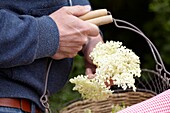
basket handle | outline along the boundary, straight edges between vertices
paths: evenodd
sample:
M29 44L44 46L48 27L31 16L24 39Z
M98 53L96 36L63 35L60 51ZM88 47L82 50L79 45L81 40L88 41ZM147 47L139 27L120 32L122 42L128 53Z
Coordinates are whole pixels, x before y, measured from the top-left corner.
M114 22L115 26L119 28L126 29L130 30L137 33L143 37L147 42L151 50L153 56L156 63L156 71L158 71L161 76L161 74L163 69L164 73L164 78L168 79L168 82L170 82L170 78L169 78L165 75L168 74L170 76L170 72L167 71L165 67L162 59L160 54L155 46L143 32L138 28L132 24L126 21L118 19L113 18L110 12L105 9L101 9L97 10L91 11L84 15L80 17L79 18L85 21L89 22L98 26ZM124 26L118 25L118 23L122 23L126 25L127 25L129 26Z
M164 74L164 78L165 78L169 79L167 80L170 81L170 78L167 78L166 73L167 74L170 75L170 72L167 71L165 67L161 57L160 54L155 46L149 39L142 31L132 24L126 21L118 19L113 18L113 21L116 27L130 30L137 33L143 37L147 42L151 50L153 56L156 63L156 69L161 75L162 69L165 73ZM118 21L120 23L125 23L123 24L129 25L129 27L125 26L122 26L118 25Z

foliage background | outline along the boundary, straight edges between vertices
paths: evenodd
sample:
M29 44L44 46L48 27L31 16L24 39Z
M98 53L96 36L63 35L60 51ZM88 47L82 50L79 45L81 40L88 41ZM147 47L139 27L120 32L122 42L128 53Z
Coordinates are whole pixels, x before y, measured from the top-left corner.
M93 9L100 9L105 8L112 13L113 17L116 18L120 19L125 20L133 24L143 31L148 38L154 43L160 53L163 60L165 64L167 70L170 71L170 16L170 0L90 0ZM121 41L126 47L131 49L139 56L142 63L141 66L143 68L147 68L151 69L151 68L155 69L154 65L155 65L150 49L146 42L142 37L137 34L127 30L119 29L114 26L114 24L109 24L100 27L103 33L105 42L107 40ZM63 108L67 104L72 101L77 99L81 97L80 96L77 92L72 91L72 89L73 85L68 82L63 89L51 97L50 98L50 102L51 108L54 113L57 113L59 109ZM77 56L74 60L74 65L70 77L78 76L76 75L80 74L84 74L84 64L83 57L79 56Z

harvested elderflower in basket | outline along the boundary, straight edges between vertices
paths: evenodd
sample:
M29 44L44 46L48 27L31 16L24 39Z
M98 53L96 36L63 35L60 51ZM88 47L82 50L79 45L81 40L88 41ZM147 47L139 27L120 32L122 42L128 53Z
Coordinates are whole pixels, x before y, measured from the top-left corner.
M109 41L105 43L98 43L91 53L90 57L97 68L96 69L95 77L91 79L88 78L87 75L79 75L76 77L70 79L71 83L76 84L73 90L77 90L82 96L83 99L78 100L68 104L65 108L60 111L60 113L113 113L132 105L148 99L170 88L170 78L167 78L170 76L170 72L167 71L164 65L160 55L153 43L144 35L144 33L135 26L125 21L112 18L110 15L106 17L102 15L104 17L98 17L97 19L91 19L89 22L93 23L94 20L96 25L99 25L109 23L113 21L116 27L130 30L139 34L145 39L148 44L150 48L155 61L156 66L156 70L144 69L140 69L140 60L138 56L131 50L125 47L121 42ZM110 19L105 19L98 24L97 21L107 17ZM118 25L119 22L129 26L122 26ZM108 86L110 83L113 87ZM94 14L94 12L91 13Z
M123 47L121 42L115 42L111 41L105 43L99 42L93 50L90 55L91 58L94 64L97 66L95 75L96 75L93 79L89 79L87 75L80 75L71 79L70 78L70 82L75 84L75 86L72 90L78 90L82 96L82 97L86 99L99 100L104 100L111 96L113 91L111 90L109 89L111 88L106 85L106 83L109 84L111 80L115 86L116 84L118 87L122 87L126 91L127 87L132 88L135 92L136 90L135 84L134 86L135 81L134 77L140 77L141 70L140 67L140 61L138 56L131 50L124 46Z

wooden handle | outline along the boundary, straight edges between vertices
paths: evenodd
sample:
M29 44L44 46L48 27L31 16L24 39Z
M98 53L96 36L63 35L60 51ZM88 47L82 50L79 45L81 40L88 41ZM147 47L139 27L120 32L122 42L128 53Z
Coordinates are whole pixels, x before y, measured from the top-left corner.
M108 24L113 22L113 20L112 15L106 15L108 16L104 16L92 19L88 20L85 20L88 22L94 24L98 26Z
M90 11L90 12L80 17L79 18L90 23L94 24L98 26L110 23L114 22L113 21L112 15L108 15L108 11L105 9L100 9L98 10Z
M84 15L79 17L81 19L85 21L86 20L87 20L99 17L104 16L108 15L107 14L107 10L105 9L101 9L97 10L91 11Z

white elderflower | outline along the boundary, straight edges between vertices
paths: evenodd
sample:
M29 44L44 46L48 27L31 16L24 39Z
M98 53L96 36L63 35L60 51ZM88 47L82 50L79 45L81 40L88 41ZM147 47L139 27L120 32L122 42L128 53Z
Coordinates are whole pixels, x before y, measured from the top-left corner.
M112 91L108 89L102 80L101 82L94 78L95 79L88 79L87 76L80 75L72 79L70 79L71 84L72 83L75 83L76 84L74 88L72 89L74 90L78 90L80 94L81 94L83 98L97 100L103 100L109 97L112 93Z
M90 55L90 57L97 68L96 69L96 74L95 72L96 77L92 79L88 79L87 76L80 75L71 79L70 78L70 82L75 84L75 86L72 90L78 90L80 94L81 94L83 98L97 100L102 100L106 99L111 95L113 91L111 91L105 84L107 81L108 85L111 79L113 81L113 85L118 85L116 86L121 87L125 90L128 88L132 88L135 92L136 88L134 84L135 82L134 76L135 77L140 77L141 75L140 62L139 58L132 50L128 49L124 46L123 47L121 42L108 41L105 43L99 42L93 50Z

